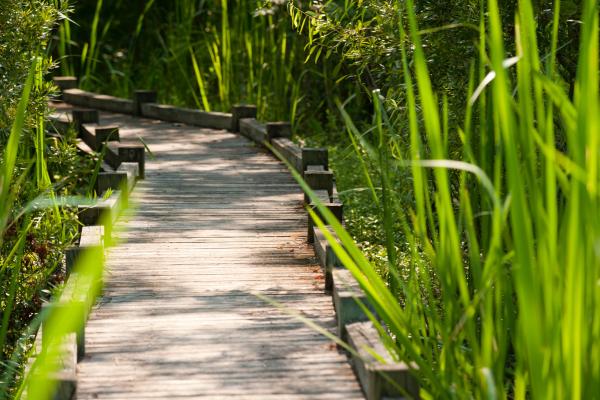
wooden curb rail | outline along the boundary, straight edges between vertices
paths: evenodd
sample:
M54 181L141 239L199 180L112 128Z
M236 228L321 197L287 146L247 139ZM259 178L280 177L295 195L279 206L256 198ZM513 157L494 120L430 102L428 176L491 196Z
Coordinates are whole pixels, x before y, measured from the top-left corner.
M75 394L77 385L77 363L85 356L85 322L95 301L95 291L80 292L81 287L101 287L101 276L99 282L91 282L88 275L75 268L86 253L97 262L104 263L105 246L110 243L111 227L126 204L129 193L133 190L136 180L143 178L144 158L143 147L127 146L115 156L118 160L117 172L101 172L98 187L101 200L91 206L78 206L78 217L82 225L78 245L66 249L63 267L66 278L60 297L43 306L48 316L65 309L78 310L78 318L84 322L80 329L61 338L50 338L47 333L47 324L43 321L34 345L36 354L29 361L27 369L31 369L36 355L46 350L50 340L55 341L61 350L57 372L51 376L43 378L52 381L55 385L54 393L49 397L55 400L71 400ZM97 110L75 109L67 120L63 116L54 118L55 126L64 133L73 124L86 144L95 151L109 140L118 140L118 127L100 126L91 129L86 123L99 123ZM64 93L73 89L73 78L60 78L54 79L63 90L63 98L70 98ZM111 107L113 99L102 99L101 105ZM24 394L27 399L29 387ZM86 269L85 264L77 267ZM104 192L110 189L110 196Z
M325 274L325 291L332 294L332 299L336 313L338 336L352 347L358 356L351 356L351 362L367 400L398 399L406 393L415 398L419 398L419 388L411 374L411 368L405 364L396 362L385 347L378 333L360 306L359 302L369 306L366 296L350 272L344 268L320 230L314 226L314 221L309 216L307 238L308 242L313 244L315 253ZM291 141L291 131L283 135L270 133L269 124L260 124L252 113L255 108L245 109L251 117L239 118L239 129L240 133L261 145L268 143L276 150L298 171L320 200L334 215L343 224L343 205L339 200L333 174L328 167L328 150L320 148L301 148ZM383 363L372 356L371 350L374 350L387 362ZM234 107L233 115L243 114ZM331 228L327 227L338 242L339 240ZM309 207L316 211L316 205L310 202ZM305 194L305 203L310 201Z
M255 105L238 105L233 107L231 113L206 112L156 103L156 93L151 91L136 91L132 101L78 90L75 78L61 77L54 80L62 90L62 99L74 105L112 112L116 112L213 129L223 129L240 133L260 145L268 144L280 154L298 171L328 209L343 223L343 205L339 200L333 174L329 169L328 151L324 148L303 148L293 143L291 125L287 122L261 123L256 119L257 110ZM338 335L349 343L357 355L350 359L367 400L395 399L406 393L418 399L418 387L410 371L416 367L395 362L383 344L378 333L360 307L358 301L368 306L367 298L350 272L344 268L320 230L315 225L309 216L308 224L307 241L312 244L325 276L325 291L331 294L338 321L337 327ZM124 162L134 161L138 163L138 175L143 178L143 161L139 161L139 151L143 156L143 148L129 154L129 150L119 148L109 144L107 150L107 160L115 170ZM75 111L69 121L68 116L55 117L55 124L63 127L74 121L89 133L94 127L85 124L100 122L93 119L93 112L84 111ZM99 180L98 189L106 189L121 185L126 180L130 179L131 172L106 171ZM82 138L92 143L90 136L94 136L94 146L104 142L106 137L97 133L100 128L96 127L93 135L82 134ZM82 210L83 220L97 221L98 212ZM371 350L376 351L386 363L379 362L372 355ZM316 205L310 202L309 207L316 211ZM101 133L110 128L100 126ZM336 239L335 233L327 227Z
M64 267L67 278L60 298L44 306L52 313L66 307L66 302L70 302L72 309L74 303L80 314L78 318L84 321L83 326L76 332L72 332L65 337L56 339L61 341L62 356L59 361L60 369L54 376L48 377L56 383L54 394L50 397L55 400L71 400L76 391L77 383L77 363L82 360L85 355L85 324L95 300L94 293L86 293L83 297L77 292L77 288L90 283L81 281L88 278L79 273L75 267L86 268L86 266L78 264L86 252L91 252L97 261L104 263L104 253L106 246L110 243L111 227L123 208L125 195L119 190L112 192L111 196L92 206L79 206L79 218L82 226L78 245L68 248L65 253L65 262ZM44 341L49 339L45 333L45 324L42 323L41 333L36 340L36 347L40 352L46 345ZM137 170L137 165L133 163L132 170ZM133 186L127 186L127 190L132 190ZM101 280L96 285L102 286ZM81 297L73 298L74 294Z

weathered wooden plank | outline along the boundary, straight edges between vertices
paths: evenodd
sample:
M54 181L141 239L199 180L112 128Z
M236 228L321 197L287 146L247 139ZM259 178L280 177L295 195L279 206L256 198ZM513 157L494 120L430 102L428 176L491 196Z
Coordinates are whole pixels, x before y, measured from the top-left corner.
M407 394L415 399L419 399L419 388L417 382L412 376L408 365L394 360L382 342L377 331L371 322L359 322L347 326L348 338L349 345L355 350L356 354L352 356L353 365L367 399L368 400L380 400L384 398L399 398ZM380 360L374 357L373 353L377 354Z
M269 142L277 138L286 138L290 139L292 136L292 127L290 122L282 121L277 122L270 122L266 123L266 129L267 137Z
M232 117L230 113L208 112L198 110L182 108L172 106L153 103L145 103L141 105L142 115L147 118L152 118L167 121L183 123L201 127L217 129L231 129L232 123Z
M302 157L302 149L294 143L288 138L276 138L271 141L273 148L277 151L298 171L302 171L303 166Z
M315 252L323 269L325 277L325 290L329 293L333 288L333 280L332 271L336 268L343 268L343 264L339 259L323 233L318 227L314 227L314 246ZM328 227L329 231L336 240L341 243L339 239L331 227Z
M77 342L76 335L72 333L63 338L57 345L60 350L60 356L58 360L57 372L52 373L49 377L39 378L47 381L50 386L55 388L52 394L52 400L71 400L76 391L77 383ZM23 398L33 398L33 393L26 393ZM42 332L42 342L44 336Z
M268 140L267 130L266 125L262 124L253 118L244 118L239 120L239 129L241 134L252 140L257 143L262 144Z
M368 317L358 303L368 306L368 302L366 297L358 283L349 271L345 269L332 269L333 287L333 302L336 310L337 322L337 333L344 341L347 337L346 325L356 322L367 321Z
M139 176L139 164L135 162L122 162L116 172L122 172L126 173L127 177L127 189L128 193L132 191L136 183L136 180Z
M62 99L68 103L79 106L92 108L100 110L130 114L134 114L134 104L132 100L119 98L85 91L74 88L64 90L62 94Z

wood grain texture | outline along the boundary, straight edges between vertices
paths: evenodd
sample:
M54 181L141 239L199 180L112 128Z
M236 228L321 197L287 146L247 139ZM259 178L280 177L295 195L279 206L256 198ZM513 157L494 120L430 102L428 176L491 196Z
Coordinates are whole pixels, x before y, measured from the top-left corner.
M86 333L86 358L79 364L77 399L140 399L351 400L364 398L346 357L336 346L282 309L266 303L255 295L261 294L335 332L336 324L331 298L323 293L324 276L311 248L306 245L307 218L302 193L283 165L245 138L231 133L106 113L101 116L103 123L118 125L123 142L132 141L141 136L156 158L146 161L146 180L138 182L130 200L134 208L125 214L113 233L121 242L108 253L104 295L91 314Z

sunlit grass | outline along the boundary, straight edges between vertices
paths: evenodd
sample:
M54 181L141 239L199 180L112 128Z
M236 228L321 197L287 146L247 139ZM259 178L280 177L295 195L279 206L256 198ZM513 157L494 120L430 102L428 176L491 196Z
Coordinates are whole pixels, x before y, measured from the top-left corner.
M409 60L407 48L403 46L403 66L406 92L409 143L402 142L378 91L374 91L374 124L367 134L359 131L341 104L340 109L359 157L367 156L378 172L374 176L364 162L362 169L374 197L382 209L383 228L387 238L389 281L384 282L331 214L321 207L319 211L340 237L345 247L329 242L360 283L387 328L381 330L396 355L419 366L414 372L422 384L422 398L598 398L595 389L600 383L597 354L600 336L598 306L600 264L595 243L600 234L598 210L598 14L596 1L585 1L575 95L572 100L557 81L555 70L557 21L555 17L553 53L544 59L538 54L534 16L530 2L521 0L516 17L516 64L506 62L505 38L496 1L491 0L482 8L481 47L478 77L485 79L487 60L494 74L489 83L466 108L465 125L458 130L464 146L464 160L449 160L447 110L433 90L412 1L403 8L407 30L400 33L413 44ZM392 190L397 168L411 168L413 192L412 209L405 211L403 194ZM399 219L407 244L399 247L411 256L410 266L397 263L391 221ZM477 86L472 77L471 92ZM566 141L566 151L558 146Z

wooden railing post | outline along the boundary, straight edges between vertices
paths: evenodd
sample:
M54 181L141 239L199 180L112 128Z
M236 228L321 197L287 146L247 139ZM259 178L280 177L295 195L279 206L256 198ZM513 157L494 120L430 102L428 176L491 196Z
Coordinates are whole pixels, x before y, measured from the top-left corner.
M142 108L143 103L156 103L157 99L157 92L150 90L135 90L133 99L134 103L134 109L135 115L139 116L143 116Z
M239 132L239 123L240 119L247 118L257 118L257 107L254 105L234 105L231 110L232 114L232 121L231 132Z
M323 166L324 170L328 170L328 149L324 148L302 148L302 169L301 173L304 173L309 165L319 165Z
M63 91L70 89L74 89L78 87L78 81L76 77L70 76L60 76L58 77L54 77L53 80L54 84L59 88L59 93L58 98L63 100Z
M266 124L267 139L270 143L272 139L284 137L282 138L288 138L288 139L292 137L292 128L290 122L270 122Z
M120 145L118 149L118 154L121 162L137 162L139 169L139 178L144 180L145 176L145 147L142 145Z
M333 203L329 202L324 204L325 207L330 210L340 223L343 223L343 203ZM314 222L310 214L308 217L308 222L307 243L314 243ZM323 219L322 215L318 211L317 206L312 202L310 206L317 214L322 219ZM325 223L327 221L322 221Z
M80 108L76 108L72 110L72 122L76 129L78 133L81 131L83 124L90 123L99 123L99 115L98 110L92 109Z
M97 126L95 129L95 137L97 146L100 147L104 143L111 141L120 141L120 135L118 126L110 125L104 126Z

